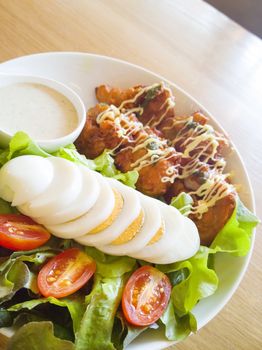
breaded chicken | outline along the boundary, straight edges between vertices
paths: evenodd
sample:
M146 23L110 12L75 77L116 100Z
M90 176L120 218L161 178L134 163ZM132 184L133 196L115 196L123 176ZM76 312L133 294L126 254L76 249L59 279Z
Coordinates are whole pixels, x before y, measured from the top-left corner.
M142 167L139 171L139 177L136 186L138 190L150 196L154 196L155 197L164 195L167 191L171 184L169 181L165 182L161 180L167 176L167 172L170 167L174 166L178 163L180 158L178 154L174 151L170 152L169 157L171 158L159 160L149 165ZM132 149L125 149L118 153L115 158L115 163L118 169L124 172L134 169L133 163L135 165L137 160L142 158L146 153L146 149L141 149L137 151L133 152Z
M75 143L78 150L83 154L92 159L98 156L106 149L113 150L113 154L115 159L115 166L123 172L135 169L139 172L139 178L137 184L137 188L142 192L148 195L159 197L165 193L170 185L170 181L163 182L161 177L166 176L166 172L171 166L175 166L180 158L175 149L168 146L166 140L161 139L160 136L148 127L144 128L142 122L141 124L133 114L123 115L116 109L110 110L109 106L103 104L99 104L88 111L85 127ZM104 115L98 122L99 116L104 113Z
M142 87L143 86L139 85L126 89L121 89L116 87L112 87L108 85L101 85L97 87L96 87L95 91L97 100L100 103L105 103L109 105L113 105L117 107L119 107L123 101L125 101L134 98L141 89ZM126 108L132 108L135 106L132 104L128 104L130 105L126 105Z
M75 142L75 144L80 153L84 154L88 158L92 159L100 155L106 148L111 149L115 147L120 141L120 138L117 133L119 127L109 120L107 120L99 125L97 124L96 119L99 114L106 110L107 110L108 106L102 104L98 104L87 112L86 122L84 127L81 133L78 138Z
M202 245L209 246L212 242L218 233L225 225L231 216L234 210L236 203L235 193L231 193L216 202L214 206L209 207L208 211L203 214L201 218L199 218L195 215L191 215L189 216L195 223L199 231L200 239Z
M145 125L154 126L160 124L160 119L166 109L167 105L165 105L166 100L170 98L170 102L175 101L171 91L168 89L162 84L154 84L151 86L143 86L139 85L126 89L122 89L105 85L98 86L96 89L96 94L97 100L101 103L106 103L110 105L112 104L118 107L125 109L129 109L139 107L140 107L144 110L138 116L139 120ZM166 114L164 120L174 116L174 102L171 109ZM132 102L128 101L132 99Z

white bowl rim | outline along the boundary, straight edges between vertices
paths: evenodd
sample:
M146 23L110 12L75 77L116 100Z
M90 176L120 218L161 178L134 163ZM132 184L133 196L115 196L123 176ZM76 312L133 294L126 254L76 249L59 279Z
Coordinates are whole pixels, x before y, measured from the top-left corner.
M50 139L36 139L35 141L39 144L43 145L43 148L53 147L59 144L64 145L68 139L73 139L75 141L79 134L82 130L84 126L86 118L86 110L83 102L76 92L68 86L61 82L54 79L46 78L45 76L37 75L11 74L0 72L0 80L1 76L5 76L20 80L21 77L21 82L38 84L43 85L52 89L59 93L68 99L73 105L76 111L77 115L77 124L73 130L69 133L65 135L56 138ZM1 130L1 132L11 139L13 135L6 131Z

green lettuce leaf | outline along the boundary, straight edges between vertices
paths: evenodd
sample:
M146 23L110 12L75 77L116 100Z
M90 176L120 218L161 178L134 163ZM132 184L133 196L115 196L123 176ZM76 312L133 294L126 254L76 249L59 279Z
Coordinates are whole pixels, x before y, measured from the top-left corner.
M175 310L175 309L174 305L172 301L170 301L167 308L164 313L161 317L161 321L165 326L165 334L168 340L173 340L180 341L184 339L192 332L196 332L197 330L197 323L195 318L193 314L190 312L180 317L178 315Z
M116 349L119 350L125 349L130 343L148 328L157 329L159 326L155 323L152 325L144 327L140 327L134 326L127 322L124 317L121 311L118 311L115 318L113 330L112 335L112 341Z
M26 324L19 329L17 331L8 343L7 350L23 350L27 349L34 350L74 350L75 348L73 343L67 340L63 340L58 338L54 336L54 330L52 322L31 322Z
M93 170L97 170L95 162L92 160L87 159L86 157L78 153L78 152L73 144L67 145L69 146L59 148L56 152L52 153L52 155L58 157L66 159L71 161L75 163L81 164L86 166L90 169Z
M175 310L180 317L187 314L191 311L198 301L211 295L216 291L218 284L218 278L214 270L208 267L209 248L201 246L199 252L194 256L188 260L167 265L157 265L157 268L168 275L173 285L171 297ZM179 272L179 275L171 276L175 272Z
M252 231L257 225L259 221L257 217L246 208L237 196L236 207L231 217L221 231L217 235L211 245L210 253L221 252L227 252L232 254L236 256L243 256L247 254L250 248Z
M170 205L173 206L179 210L184 216L188 216L192 207L193 201L192 197L187 193L183 192L182 192L177 196L172 198Z
M31 290L33 292L37 293L36 279L35 275L31 272L26 264L21 261L16 261L9 267L0 275L0 304L1 304L8 300L12 298L14 294L22 288L26 288Z
M11 313L5 309L0 309L0 328L4 327L8 327L12 326L13 320L13 318Z
M10 312L16 312L27 309L27 310L31 310L38 306L43 304L48 303L62 307L66 307L70 314L73 324L74 332L77 332L80 326L81 321L84 313L84 296L78 293L67 297L68 298L57 299L53 297L35 299L27 301L12 306L7 310Z
M14 212L13 208L11 207L9 203L5 201L1 198L0 199L0 214L10 214Z
M94 170L98 171L101 173L105 176L114 178L135 189L135 185L138 179L138 172L134 170L133 171L129 171L125 173L122 173L118 170L116 168L114 164L114 161L111 155L109 150L105 150L102 154L93 160L94 164Z
M114 256L108 255L100 251L93 247L88 247L88 246L84 248L87 255L91 256L96 262L97 269L96 273L106 278L111 278L120 277L136 268L136 260L132 258L125 256Z
M46 157L50 156L49 154L41 149L27 134L21 131L18 131L12 138L9 144L9 148L6 150L2 151L0 159L0 164L2 165L4 164L11 159L19 156L26 155L36 155L44 157Z
M113 278L105 278L96 273L94 286L91 293L87 298L88 305L81 322L80 328L76 335L76 350L84 350L88 349L97 350L114 350L115 348L111 340L111 336L116 312L121 300L125 280L124 276Z
M20 313L15 317L14 317L14 313L12 313L13 318L14 318L12 326L12 328L16 330L20 328L24 325L31 322L37 322L50 321L51 320L48 314L46 315L40 313L40 312L36 311L32 312L33 311L25 311ZM63 318L63 324L56 323L52 321L54 329L54 335L58 338L68 340L74 342L74 336L72 328L66 323Z
M0 304L10 299L14 296L16 292L23 288L25 288L31 291L36 295L38 291L36 280L37 267L44 263L48 259L52 257L57 254L60 250L58 247L56 248L47 245L30 251L23 251L13 252L9 257L3 257L0 261ZM52 239L48 242L51 246L56 244L57 244L58 239Z
M121 300L123 289L126 281L130 273L136 267L136 260L128 257L114 257L100 252L96 249L91 247L86 247L85 250L87 254L91 256L96 260L97 268L94 280L94 285L91 292L86 298L87 307L81 323L80 328L76 335L76 350L83 350L87 349L98 350L114 350L115 348L112 341L112 332L116 313Z
M214 294L218 286L218 278L214 270L208 267L209 252L209 248L201 246L199 252L194 256L188 260L167 265L156 265L157 268L167 274L173 287L169 304L161 318L161 322L165 325L165 334L168 339L178 341L187 337L191 332L195 332L197 329L197 325L196 320L191 311L198 302L200 300Z

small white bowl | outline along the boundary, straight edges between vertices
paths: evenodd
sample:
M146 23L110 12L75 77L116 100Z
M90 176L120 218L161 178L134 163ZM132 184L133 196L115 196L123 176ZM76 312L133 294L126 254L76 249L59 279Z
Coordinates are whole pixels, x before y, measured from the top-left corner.
M77 114L78 122L76 128L70 133L64 136L57 138L45 140L43 139L35 139L34 141L42 148L46 151L52 152L75 141L81 132L84 126L86 118L86 111L85 106L83 102L79 96L73 90L67 86L55 80L49 79L39 76L13 75L2 73L0 73L0 88L6 86L17 83L34 83L43 85L53 89L66 97L72 103L76 110ZM1 125L0 128L0 141L1 139L0 147L8 147L9 142L13 135L5 131L1 130Z

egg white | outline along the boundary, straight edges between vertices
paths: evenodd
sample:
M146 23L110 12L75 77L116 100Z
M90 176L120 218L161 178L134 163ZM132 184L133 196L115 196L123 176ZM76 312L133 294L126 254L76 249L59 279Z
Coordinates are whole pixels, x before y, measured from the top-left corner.
M64 223L75 219L83 215L93 207L95 203L98 199L101 189L98 179L97 173L91 170L84 166L78 165L81 173L81 189L78 195L73 202L66 206L61 210L57 212L53 212L51 215L35 218L36 221L44 225L55 225Z
M114 208L115 204L115 196L113 191L106 179L99 174L96 174L100 189L99 195L93 207L86 213L74 220L63 223L64 224L50 225L46 224L46 228L54 235L61 238L75 239L86 234L106 220L111 214Z
M170 259L170 251L172 254L172 262L183 260L195 253L199 247L199 238L197 228L195 231L195 224L190 220L193 223L190 226L186 224L187 220L177 209L173 207L160 202L159 201L159 206L165 225L164 235L156 242L148 245L133 255L133 257L155 263L169 263ZM188 245L188 235L195 237L192 244ZM190 231L194 228L192 232Z
M18 206L32 200L45 191L52 181L54 176L52 164L48 160L48 158L30 155L25 155L12 159L3 166L0 171L0 197L7 201L12 203L12 206Z
M18 207L19 211L31 217L35 218L43 216L51 216L55 212L62 210L67 206L71 204L79 194L81 189L81 175L80 168L73 163L65 159L57 157L51 157L47 159L53 167L53 179L47 188L39 195L35 198ZM34 168L30 170L34 173Z
M176 237L176 243L175 247L170 248L164 255L156 258L150 258L150 262L160 264L169 264L178 261L185 260L191 257L196 254L199 248L200 244L200 240L197 228L193 221L186 217L184 217L184 224L182 232L182 237Z
M103 244L107 244L113 241L121 235L139 216L142 210L139 196L138 192L129 187L124 185L118 181L113 179L107 179L111 187L117 190L121 194L124 201L123 207L120 213L110 226L98 233L94 234L87 234L82 237L77 238L76 241L84 245L88 245L93 246ZM106 198L103 200L106 201Z

